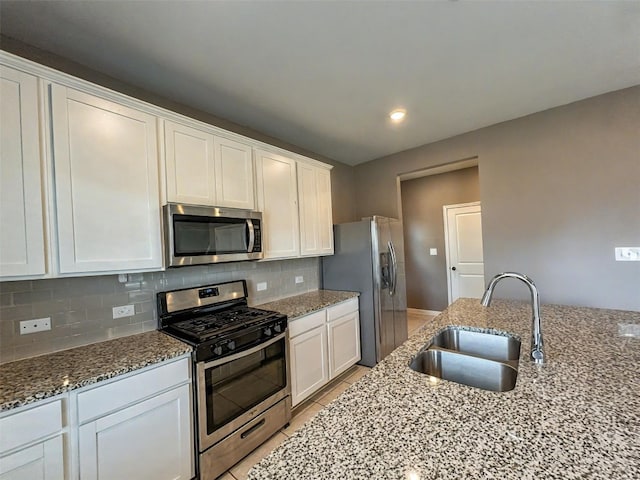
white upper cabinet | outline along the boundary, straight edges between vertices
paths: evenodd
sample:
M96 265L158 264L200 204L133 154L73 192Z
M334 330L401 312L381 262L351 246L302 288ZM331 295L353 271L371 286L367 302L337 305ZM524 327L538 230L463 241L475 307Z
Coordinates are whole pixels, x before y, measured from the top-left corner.
M43 218L42 174L40 144L38 104L38 82L36 77L1 65L0 70L0 223L0 277L42 275L46 273L45 241Z
M212 134L181 124L165 121L164 126L165 140L167 201L172 202L205 205L214 205L216 201L215 188L214 139Z
M263 247L265 260L333 254L330 166L177 114L0 51L0 226L0 278L4 280L159 270L163 268L160 206L166 202L258 210L263 213Z
M61 273L125 271L162 268L160 223L156 116L64 86L51 84L51 117L56 197L55 203L58 231L59 269Z
M300 218L300 252L302 256L332 255L334 251L333 244L332 219L331 188L330 171L325 168L298 162L298 183Z
M254 192L252 150L251 146L227 138L216 136L210 131L166 120L164 129L165 137L166 180L167 199L170 202L249 209L253 211L255 207Z
M296 161L287 157L262 150L255 150L257 193L258 210L263 213L263 224L262 231L264 259L284 258L299 256L299 235L296 169Z
M215 137L214 142L216 182L216 205L255 210L254 189L254 173L251 146L222 137Z

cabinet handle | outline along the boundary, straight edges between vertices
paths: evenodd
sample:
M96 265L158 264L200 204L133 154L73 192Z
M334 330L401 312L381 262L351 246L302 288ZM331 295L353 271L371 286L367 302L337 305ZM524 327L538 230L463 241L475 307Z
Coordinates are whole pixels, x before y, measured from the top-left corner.
M266 419L263 418L256 424L251 427L241 434L241 439L244 439L256 430L263 426L265 423Z

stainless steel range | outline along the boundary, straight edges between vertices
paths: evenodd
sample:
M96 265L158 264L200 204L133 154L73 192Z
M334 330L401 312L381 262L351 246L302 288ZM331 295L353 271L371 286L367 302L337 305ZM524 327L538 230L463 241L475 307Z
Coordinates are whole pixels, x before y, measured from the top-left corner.
M160 329L194 346L195 403L198 456L197 469L200 480L213 480L291 421L291 411L287 332L287 317L279 313L248 307L246 281L238 281L157 293Z

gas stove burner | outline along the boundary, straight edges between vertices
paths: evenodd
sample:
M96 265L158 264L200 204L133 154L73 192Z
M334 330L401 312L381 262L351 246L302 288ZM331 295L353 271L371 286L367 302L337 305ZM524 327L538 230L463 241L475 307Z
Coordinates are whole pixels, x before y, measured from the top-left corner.
M227 333L249 327L253 324L259 324L261 321L280 316L275 312L250 308L251 307L242 307L232 310L223 310L215 313L179 321L171 324L168 328L183 332L196 340L204 341L203 340L221 336Z
M223 356L231 353L244 342L260 342L286 331L286 315L247 306L247 293L245 280L220 284L158 293L158 312L161 329L170 334L195 346L196 358L207 358Z

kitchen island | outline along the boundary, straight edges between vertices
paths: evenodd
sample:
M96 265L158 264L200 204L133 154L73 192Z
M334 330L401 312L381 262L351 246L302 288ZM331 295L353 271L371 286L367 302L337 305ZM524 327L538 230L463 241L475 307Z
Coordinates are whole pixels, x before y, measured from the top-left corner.
M414 335L250 471L251 480L282 479L495 479L640 479L640 338L620 336L620 324L640 324L640 313L621 311L549 305L542 306L542 323L547 363L539 367L529 360L531 310L527 303L494 300L491 307L484 308L475 299L460 299ZM430 377L408 368L409 361L437 331L447 325L465 325L502 330L518 335L522 340L517 384L513 390L501 393L482 390Z

